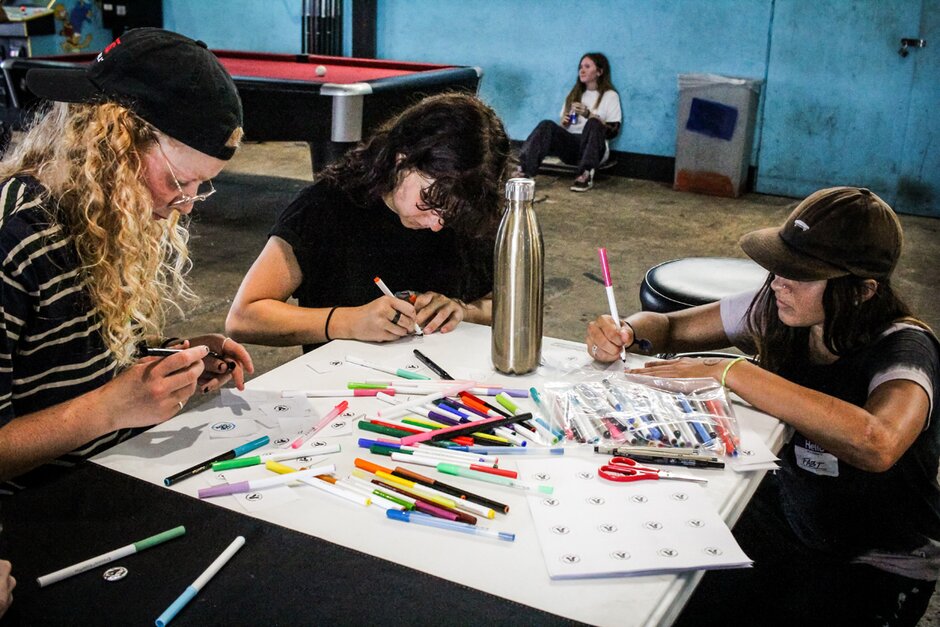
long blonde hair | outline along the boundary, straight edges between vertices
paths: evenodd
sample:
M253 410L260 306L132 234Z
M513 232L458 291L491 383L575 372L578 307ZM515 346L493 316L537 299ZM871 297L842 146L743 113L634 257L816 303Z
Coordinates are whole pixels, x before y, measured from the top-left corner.
M170 307L183 314L179 301L193 303L195 296L184 279L191 266L187 245L189 234L177 211L166 221L153 219L153 199L144 180L143 156L157 139L157 131L127 108L115 103L87 104L52 103L46 111L38 115L20 143L0 164L0 181L18 175L31 175L42 184L51 221L61 225L74 247L85 288L101 322L101 336L120 367L133 362L136 343L145 337L160 335Z

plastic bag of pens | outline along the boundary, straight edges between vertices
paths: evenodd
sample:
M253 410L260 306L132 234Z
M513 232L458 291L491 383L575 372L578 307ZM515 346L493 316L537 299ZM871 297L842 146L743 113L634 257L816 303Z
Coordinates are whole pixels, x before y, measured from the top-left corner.
M740 441L738 424L724 389L714 379L672 379L617 373L590 373L576 382L552 383L545 387L550 403L553 426L564 432L566 442L600 444L611 446L640 446L685 448L711 451L717 455L733 455Z

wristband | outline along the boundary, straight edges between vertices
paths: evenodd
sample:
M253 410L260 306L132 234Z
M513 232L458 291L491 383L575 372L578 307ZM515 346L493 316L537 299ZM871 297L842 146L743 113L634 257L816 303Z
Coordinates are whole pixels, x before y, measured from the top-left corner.
M638 344L640 349L645 352L650 352L652 349L652 342L647 339L638 337L635 328L626 320L620 320L621 324L629 328L633 335L633 340L630 345L624 347L625 351Z
M747 360L747 358L743 356L734 359L729 362L724 369L721 378L720 383L722 387L726 387L726 378L728 373L733 366L739 362Z
M330 310L326 318L324 328L324 332L325 340L328 342L332 340L329 334L329 325L332 317L338 306L333 306Z

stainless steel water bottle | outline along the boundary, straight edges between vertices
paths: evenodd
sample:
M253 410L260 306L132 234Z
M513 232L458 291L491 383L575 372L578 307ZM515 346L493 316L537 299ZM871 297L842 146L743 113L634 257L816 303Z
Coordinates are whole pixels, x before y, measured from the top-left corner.
M544 262L544 244L533 204L535 187L533 179L513 178L506 183L506 208L497 233L494 255L495 272L493 294L492 363L498 371L510 374L522 374L534 371L539 366L543 326Z

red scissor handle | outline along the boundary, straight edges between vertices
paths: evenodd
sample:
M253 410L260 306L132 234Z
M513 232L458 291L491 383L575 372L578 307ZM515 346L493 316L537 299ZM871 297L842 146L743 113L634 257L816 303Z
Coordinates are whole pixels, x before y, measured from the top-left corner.
M619 482L628 482L644 480L654 480L659 479L659 470L639 465L635 460L623 457L613 457L609 464L602 465L597 475L607 480Z

